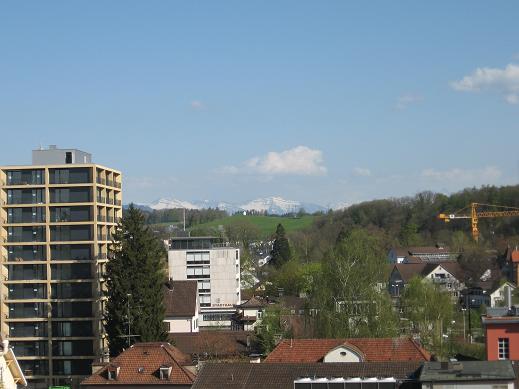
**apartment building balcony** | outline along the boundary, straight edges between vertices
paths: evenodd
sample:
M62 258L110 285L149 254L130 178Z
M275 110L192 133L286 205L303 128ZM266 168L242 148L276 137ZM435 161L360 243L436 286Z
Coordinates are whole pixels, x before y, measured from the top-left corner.
M52 326L52 330L53 338L84 337L90 337L94 336L93 325L93 321L79 321L53 321Z
M89 184L92 182L91 173L91 168L50 168L49 171L49 183L52 184L68 185L71 184Z
M28 224L45 223L45 208L41 207L25 207L21 208L9 208L7 212L7 220L1 220L2 224Z
M80 242L79 241L92 241L92 230L91 226L75 225L73 226L51 226L50 231L50 241L61 241L63 242L68 241Z
M41 280L47 280L47 272L46 265L32 264L7 264L8 272L5 281L18 281Z
M7 242L46 242L46 237L45 228L42 226L25 226L21 227L8 227L8 231Z
M79 260L93 260L92 248L90 244L76 244L72 245L68 244L60 244L58 245L51 245L51 260L54 261Z
M92 212L90 206L75 206L73 207L52 207L50 210L51 215L50 220L52 222L89 222L93 220L91 216Z
M19 358L17 354L17 358L20 366L26 377L43 376L48 376L49 372L48 361L40 359L36 360L27 360Z
M107 221L107 217L102 215L98 215L97 217L97 221L100 222L105 222Z
M102 185L106 185L106 179L99 177L97 177L96 181L97 183Z
M55 204L62 203L87 203L91 202L92 196L90 188L78 187L72 188L51 188L49 192L50 192L50 202Z
M8 287L8 293L4 297L4 299L9 301L16 300L24 300L47 299L47 290L45 284L9 284Z
M45 185L45 178L44 171L40 169L24 169L22 170L10 170L6 172L7 182L2 182L2 185L10 186L35 185Z
M43 302L21 302L19 303L8 303L8 313L4 314L7 319L22 319L47 318L48 312L47 307L47 303Z
M48 356L48 343L45 341L13 341L9 344L14 350L17 357L32 356L30 357Z
M43 323L39 322L16 322L10 324L10 329L9 333L10 339L17 338L43 338L47 337L47 325Z
M106 198L102 196L97 196L97 202L100 203L106 204L107 202L106 203Z
M7 248L8 252L7 257L3 255L4 262L12 262L35 261L46 261L46 247L43 245L24 245L22 246L8 246Z
M45 194L44 189L9 189L7 192L7 200L6 205L21 205L44 204L45 202Z
M71 264L65 263L63 264L51 264L51 278L53 281L76 280L92 280L92 267L91 263L75 263Z

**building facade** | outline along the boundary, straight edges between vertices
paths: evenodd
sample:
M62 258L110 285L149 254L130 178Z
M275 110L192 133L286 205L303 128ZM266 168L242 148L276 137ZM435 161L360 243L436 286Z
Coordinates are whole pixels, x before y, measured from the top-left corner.
M519 308L515 307L488 308L485 315L482 316L482 321L485 331L486 352L488 361L507 360L519 360Z
M181 280L196 280L198 284L199 303L200 309L199 327L211 327L230 328L232 315L236 312L235 306L240 304L240 253L239 249L219 242L219 238L207 237L172 238L168 243L168 260L169 278L174 281Z
M65 150L52 147L33 151L33 165L0 167L0 289L1 331L8 336L31 387L46 387L51 384L73 384L90 373L90 363L101 358L107 350L102 324L104 275L111 237L122 214L121 172L91 163L91 154L72 149Z

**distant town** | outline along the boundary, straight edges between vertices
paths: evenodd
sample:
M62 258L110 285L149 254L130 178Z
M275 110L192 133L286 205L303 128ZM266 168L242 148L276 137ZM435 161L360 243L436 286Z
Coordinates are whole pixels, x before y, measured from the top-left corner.
M411 198L383 200L361 203L340 209L307 211L302 207L285 213L238 209L233 213L217 207L144 207L132 204L123 206L124 172L95 163L88 152L51 146L32 151L32 164L0 167L0 208L2 371L5 387L27 386L33 388L97 388L117 386L128 388L172 387L179 388L416 388L450 387L513 388L518 379L519 341L519 186L473 188L448 196L425 192Z

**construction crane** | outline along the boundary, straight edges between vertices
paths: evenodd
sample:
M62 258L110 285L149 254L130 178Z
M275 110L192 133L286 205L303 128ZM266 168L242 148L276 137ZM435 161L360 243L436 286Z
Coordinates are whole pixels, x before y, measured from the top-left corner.
M480 218L491 218L510 217L519 216L519 208L515 207L485 204L473 202L468 206L452 214L439 214L438 218L443 220L447 223L455 219L471 219L472 231L472 237L477 243L479 236L478 222ZM488 208L493 208L499 210L488 210ZM482 210L479 208L487 208Z

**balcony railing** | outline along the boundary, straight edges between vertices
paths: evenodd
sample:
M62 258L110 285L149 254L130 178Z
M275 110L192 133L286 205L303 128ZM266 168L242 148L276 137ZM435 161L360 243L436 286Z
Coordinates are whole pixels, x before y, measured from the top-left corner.
M107 216L106 221L110 223L113 223L114 221L114 217L110 216Z
M114 181L110 180L107 180L107 181L106 185L109 186L113 187L114 185Z
M97 198L97 202L104 203L106 203L106 201L105 197L99 196Z
M115 205L119 206L123 205L122 204L121 200L115 200Z
M106 184L106 180L102 178L98 177L97 178L97 183L100 184L104 185Z
M115 187L120 189L122 185L121 184L120 182L115 181L114 184Z
M97 221L102 222L106 222L106 217L102 215L98 215L97 217Z

